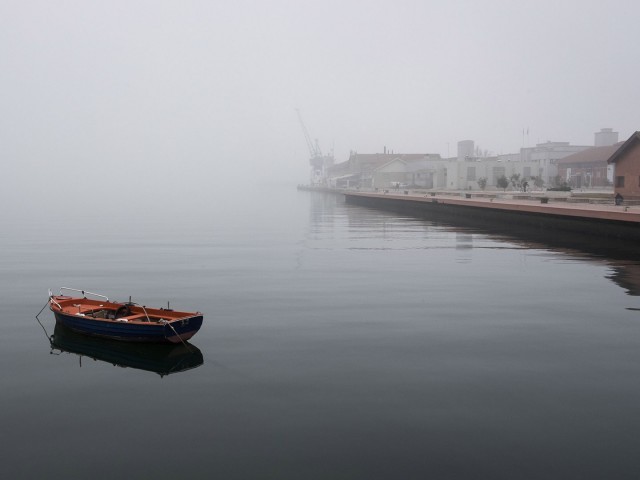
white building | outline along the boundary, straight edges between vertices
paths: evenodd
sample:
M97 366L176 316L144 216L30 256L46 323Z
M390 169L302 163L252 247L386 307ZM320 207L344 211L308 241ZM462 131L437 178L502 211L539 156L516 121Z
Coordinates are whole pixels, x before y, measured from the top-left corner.
M612 128L601 128L600 132L596 132L594 135L594 146L596 147L609 146L618 143L618 132L613 132Z
M415 188L454 190L480 189L478 181L482 178L486 179L486 186L490 189L497 186L498 179L502 176L509 178L516 173L521 180L540 175L539 164L535 161L522 162L518 160L507 161L497 157L482 158L468 157L460 162L457 158L443 159L438 154L429 154L421 158L405 159L397 157L375 168L371 176L373 188L384 189L395 188L400 184Z
M473 140L465 140L457 142L457 157L458 161L462 161L466 159L474 156L475 145Z
M488 188L497 187L498 178L504 176L508 179L515 175L519 175L520 180L529 179L540 174L539 162L535 161L505 161L497 157L490 157L488 158L472 158L462 162L456 161L446 163L446 188L453 190L464 190L471 189L476 190L480 188L478 181L482 178L486 179L486 184Z
M479 189L478 179L486 179L487 188L497 187L497 180L502 176L509 178L514 175L519 175L520 180L529 180L539 176L547 187L555 185L558 177L557 160L592 147L588 146L569 145L569 142L548 142L538 144L534 147L522 148L519 153L491 157L477 156L473 139L458 142L457 157L443 159L437 154L401 154L387 153L386 147L383 154L360 154L352 152L348 161L327 168L328 185L336 187L353 187L385 189L393 188L401 184L417 188L458 190ZM618 135L610 129L603 129L596 134L596 142L607 142Z
M590 146L584 146L570 145L569 142L548 142L538 144L534 147L521 148L521 162L528 162L534 161L539 163L540 175L546 186L555 185L558 174L557 160L567 156L590 148Z
M436 154L421 154L417 155L398 155L385 163L378 166L373 170L372 177L372 186L375 188L380 188L384 189L389 188L399 183L415 187L430 188L434 188L433 181L434 175L442 161L440 155Z

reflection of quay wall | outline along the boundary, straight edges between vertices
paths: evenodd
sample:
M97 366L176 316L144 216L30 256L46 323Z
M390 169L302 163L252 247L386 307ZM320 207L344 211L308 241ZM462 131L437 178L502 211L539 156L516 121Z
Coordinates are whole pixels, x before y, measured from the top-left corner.
M540 213L535 211L520 211L499 209L497 204L492 204L493 209L472 206L473 200L440 199L426 198L418 199L414 197L384 196L377 198L361 194L345 193L348 203L384 210L396 211L417 216L456 228L470 227L487 235L509 240L530 248L551 249L571 255L598 261L609 267L610 272L607 278L622 288L631 296L640 296L640 252L637 247L637 241L640 236L640 223L629 221L625 222L585 217L570 217ZM628 219L639 215L625 212Z
M532 227L549 232L564 231L609 238L618 238L627 241L640 240L640 213L629 212L620 207L616 210L599 209L588 207L562 206L558 205L510 202L493 202L485 200L462 199L446 197L422 197L352 192L345 192L347 203L376 208L396 210L442 220L460 220L467 224Z

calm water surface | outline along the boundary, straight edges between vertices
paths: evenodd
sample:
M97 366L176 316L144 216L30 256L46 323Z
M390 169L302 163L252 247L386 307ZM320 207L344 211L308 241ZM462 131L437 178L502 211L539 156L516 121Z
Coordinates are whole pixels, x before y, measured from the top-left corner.
M0 236L2 435L2 478L275 478L279 479L638 478L640 472L637 440L640 429L640 262L553 247L346 205L342 198L289 190L264 190L240 204L228 200L198 214L186 208L150 215L117 214L111 218L56 214L35 220L8 220ZM197 309L205 313L205 326L190 342L203 354L201 366L166 376L120 364L52 349L46 335L54 333L53 315L46 310L40 317L46 333L34 318L46 301L47 289L72 286L154 306L170 303L177 309Z

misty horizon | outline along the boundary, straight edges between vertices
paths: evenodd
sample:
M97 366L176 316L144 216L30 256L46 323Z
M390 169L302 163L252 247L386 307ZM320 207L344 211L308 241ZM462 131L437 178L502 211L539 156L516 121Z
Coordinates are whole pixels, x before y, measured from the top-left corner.
M640 9L636 2L545 2L527 5L496 1L479 2L290 2L95 2L3 2L0 6L2 77L2 119L0 141L5 185L1 198L6 205L22 194L19 208L38 209L43 202L55 205L83 197L100 207L122 203L148 205L154 196L169 204L191 197L193 202L206 203L219 198L217 194L259 184L293 184L307 181L309 153L295 111L299 108L311 136L319 142L323 152L333 151L337 162L347 161L350 152L434 153L453 157L458 140L473 139L477 148L497 154L514 153L540 142L562 141L577 145L593 145L593 134L604 127L614 128L622 141L638 129L638 115L631 106L638 104L637 64L628 59L637 41L635 18Z

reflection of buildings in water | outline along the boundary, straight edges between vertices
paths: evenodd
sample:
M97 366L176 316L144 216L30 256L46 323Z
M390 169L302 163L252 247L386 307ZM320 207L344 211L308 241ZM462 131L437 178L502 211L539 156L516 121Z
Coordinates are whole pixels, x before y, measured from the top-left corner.
M398 216L388 210L377 210L389 223L393 223L397 231L397 223L405 220L422 222L426 232L434 226L455 234L455 248L460 251L460 262L469 260L473 246L474 235L480 234L496 241L504 241L518 244L526 248L532 248L553 251L609 266L613 273L605 277L622 288L631 296L640 296L640 252L634 242L627 241L622 238L608 238L558 230L539 228L531 226L495 224L489 221L477 221L473 219L458 218L447 220L440 217L435 221L424 217L408 217L404 211ZM347 205L354 211L349 211L349 222L367 223L369 217L354 212L377 211L363 206Z
M322 222L327 215L331 215L334 211L336 206L338 196L332 193L316 192L302 192L309 195L310 201L310 219L312 225L316 225Z
M527 248L543 249L561 253L590 262L595 262L609 267L613 273L605 277L624 289L629 296L640 296L640 259L634 245L620 240L613 242L609 239L605 239L566 233L550 232L546 241L540 235L533 235L536 240L523 240L522 236L514 237L510 235L496 235L489 234L489 237L511 241L522 245Z
M456 239L456 249L468 249L473 248L473 235L470 233L465 231L465 232L456 231L455 235Z
M531 248L544 249L565 254L572 257L577 258L593 263L598 263L610 268L612 273L604 276L626 291L627 295L634 296L640 296L640 263L633 258L626 260L605 255L602 250L595 249L589 250L584 248L579 250L574 248L559 247L542 243L524 242L524 246Z
M602 264L610 268L613 273L605 277L625 290L629 296L640 296L640 255L634 242L629 242L622 239L613 239L563 232L538 232L527 231L521 232L515 231L516 242L521 243L528 248L540 248L562 253L588 261ZM527 236L532 240L522 240ZM506 235L501 235L502 238L510 238Z
M463 264L467 264L471 262L471 258L473 246L473 235L466 231L456 231L455 233L456 243L455 248L457 252L457 263Z
M627 262L616 261L608 263L613 272L606 277L624 289L629 296L640 296L640 265L636 262Z
M190 343L180 344L156 344L124 342L93 337L76 333L61 325L56 324L54 334L50 339L51 353L56 351L78 355L81 363L82 356L109 363L115 366L126 367L153 372L162 376L185 371L198 367L203 364L203 356L200 350Z

